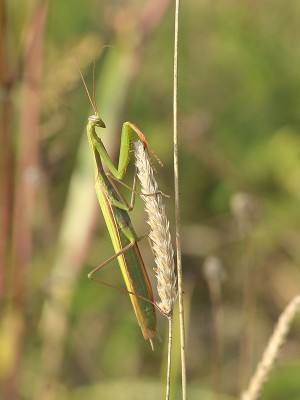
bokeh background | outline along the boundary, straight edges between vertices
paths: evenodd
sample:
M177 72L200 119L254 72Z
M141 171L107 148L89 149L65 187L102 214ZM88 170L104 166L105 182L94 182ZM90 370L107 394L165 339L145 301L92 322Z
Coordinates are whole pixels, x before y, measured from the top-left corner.
M161 342L155 339L155 351L143 340L127 295L87 280L87 272L113 254L112 249L94 191L94 178L85 131L87 117L92 111L76 65L78 60L88 84L92 88L92 64L96 60L95 92L98 106L107 127L101 134L109 152L116 162L122 122L130 119L141 128L164 164L156 173L161 190L171 196L166 201L171 228L174 233L172 129L172 75L174 3L169 0L143 0L32 1L1 0L0 5L1 152L0 369L0 397L5 400L24 399L162 399L164 388L167 324L163 317L157 318ZM185 0L181 7L179 69L179 103L181 224L186 312L188 387L191 399L235 399L247 385L278 317L290 300L299 293L300 279L300 5L299 1L237 0ZM264 390L263 399L300 399L300 319L294 323L277 365ZM175 320L175 333L172 398L180 398L178 324ZM118 264L113 263L101 272L101 280L123 286ZM140 199L131 217L139 235L148 231ZM153 283L153 260L146 241L140 245ZM128 183L133 180L130 168Z

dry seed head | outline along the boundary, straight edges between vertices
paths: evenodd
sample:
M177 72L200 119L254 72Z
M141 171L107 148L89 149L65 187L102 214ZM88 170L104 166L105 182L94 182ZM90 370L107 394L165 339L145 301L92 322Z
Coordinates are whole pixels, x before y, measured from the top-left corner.
M241 395L241 400L257 400L260 396L264 384L268 378L275 363L280 350L285 342L292 323L296 315L300 308L300 294L299 296L294 297L280 316L277 324L264 352L261 360L250 382L248 389Z
M142 143L139 141L135 143L135 150L137 174L141 184L143 194L141 196L145 203L145 207L148 217L147 223L150 227L149 237L151 241L155 260L157 267L154 271L157 279L157 289L160 300L157 305L165 315L169 316L172 312L174 303L177 297L176 279L175 275L174 254L171 242L171 237L169 229L169 223L166 217L165 211L165 207L162 201L162 195L159 191L157 183L155 179L153 170L147 153Z

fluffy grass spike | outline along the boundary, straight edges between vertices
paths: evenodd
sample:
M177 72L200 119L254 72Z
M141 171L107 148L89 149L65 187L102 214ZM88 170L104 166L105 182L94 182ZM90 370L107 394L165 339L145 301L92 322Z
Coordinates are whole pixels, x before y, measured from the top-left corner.
M135 164L137 168L137 175L140 181L142 189L141 196L145 203L145 207L148 217L147 223L150 227L149 237L151 241L154 254L155 261L157 268L154 269L157 280L157 289L160 301L156 303L158 307L168 318L172 313L174 303L177 297L177 290L174 261L174 253L171 242L171 237L169 229L169 223L166 217L165 208L162 199L162 195L158 188L154 175L153 169L147 153L142 143L139 141L135 143L135 155L136 159Z

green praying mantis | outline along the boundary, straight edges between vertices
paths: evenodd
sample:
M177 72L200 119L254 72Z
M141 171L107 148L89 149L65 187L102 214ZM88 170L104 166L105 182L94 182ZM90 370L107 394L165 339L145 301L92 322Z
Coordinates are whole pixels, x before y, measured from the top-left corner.
M115 253L115 254L88 274L89 278L94 279L94 274L114 259L117 258L136 317L141 329L144 338L149 339L152 346L151 338L156 334L156 313L152 288L150 282L138 245L138 241L140 240L134 230L128 213L133 207L135 191L135 182L130 205L128 204L116 187L112 182L112 178L118 181L123 181L133 150L133 137L135 133L148 152L148 144L142 132L133 124L129 122L125 122L122 127L121 139L118 168L115 167L101 139L96 132L96 128L106 128L105 124L99 115L93 92L93 98L91 97L82 73L78 64L81 77L94 112L88 119L87 130L87 135L90 149L94 164L95 178L95 187L100 207L102 211ZM104 163L112 175L105 173L103 165Z

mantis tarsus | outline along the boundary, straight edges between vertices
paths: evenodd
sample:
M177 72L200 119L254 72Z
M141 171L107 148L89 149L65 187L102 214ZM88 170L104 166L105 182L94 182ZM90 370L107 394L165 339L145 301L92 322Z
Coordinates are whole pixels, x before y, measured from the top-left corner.
M133 148L133 135L136 134L143 144L146 149L148 149L147 141L141 131L133 124L129 122L124 123L122 129L120 150L118 168L115 167L110 158L101 139L96 133L95 127L105 128L105 124L100 117L93 94L92 99L80 69L80 73L91 104L95 114L88 118L87 131L87 135L92 157L94 161L95 177L95 187L100 207L102 211L110 236L115 251L115 255L90 272L88 276L93 279L94 274L112 260L117 258L137 319L145 339L151 339L156 333L156 315L153 294L151 286L139 248L137 243L139 239L132 226L128 213L133 207L134 190L131 205L127 204L123 197L118 191L110 179L109 174L106 174L103 168L103 162L111 173L113 178L120 181L124 178Z

